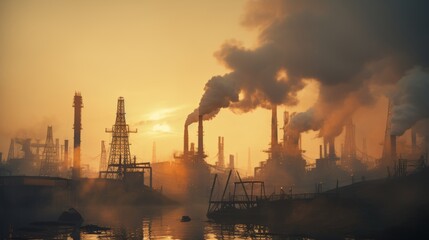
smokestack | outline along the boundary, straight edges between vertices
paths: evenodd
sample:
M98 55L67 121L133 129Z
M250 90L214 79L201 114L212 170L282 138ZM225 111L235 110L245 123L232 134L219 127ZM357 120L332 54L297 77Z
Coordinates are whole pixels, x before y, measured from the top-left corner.
M68 156L68 140L64 140L64 167L66 171L69 167Z
M322 145L319 145L319 158L322 159L323 158L323 154Z
M72 175L72 180L76 180L80 179L80 153L81 135L81 131L82 127L81 122L81 110L83 106L82 103L82 97L79 93L75 93L73 106L74 108L74 153Z
M219 167L224 167L224 137L220 137L219 135L218 140L218 163L217 163Z
M417 150L416 136L416 132L414 128L414 126L411 130L411 134L412 150L412 154L416 154Z
M204 156L203 141L203 115L199 115L198 126L198 154L199 160L203 160Z
M192 157L195 153L195 144L193 143L191 143L190 148L190 154Z
M392 161L396 161L397 156L396 141L396 137L395 135L391 135L390 137L391 153L391 159Z
M330 158L334 158L336 156L335 149L335 139L334 137L330 137L328 141L329 141L329 156Z
M184 160L187 159L189 148L189 138L188 129L188 125L185 124L184 129L184 143L183 156Z
M235 168L234 159L234 155L230 154L229 157L229 167L230 169L234 169Z
M326 138L327 137L324 137L323 142L323 149L324 151L323 158L327 158L328 156L327 148L328 142Z
M277 107L278 106L274 105L272 107L272 117L271 132L272 130L271 137L271 147L273 151L278 145L278 141L277 124Z
M284 112L284 117L283 134L283 144L285 145L283 145L286 149L287 143L287 127L289 120L289 112L285 111Z

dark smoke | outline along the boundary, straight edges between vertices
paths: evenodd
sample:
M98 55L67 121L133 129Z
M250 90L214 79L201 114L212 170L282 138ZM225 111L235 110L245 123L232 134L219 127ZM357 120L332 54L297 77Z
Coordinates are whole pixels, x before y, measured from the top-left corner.
M189 114L185 122L185 126L187 126L193 123L198 122L199 113L199 109L198 108L193 111L193 112ZM206 120L210 120L216 116L220 110L220 108L216 110L211 112L208 114L203 115L203 120L208 121Z
M416 68L411 71L398 82L392 98L393 100L393 104L391 124L391 134L399 136L403 134L406 130L410 128L420 120L429 118L429 73L425 72L421 68Z
M429 2L425 1L388 0L380 1L367 0L359 1L336 0L326 1L249 1L243 23L247 27L259 30L259 46L255 49L247 49L236 42L226 42L215 55L232 72L223 76L214 77L207 83L199 107L201 113L212 113L228 107L237 112L247 112L259 107L268 107L272 104L291 106L298 104L297 92L305 87L304 79L313 79L320 83L319 99L311 109L318 114L305 113L306 123L299 126L300 130L321 130L320 134L334 136L340 134L343 125L356 109L363 105L368 105L374 103L375 97L371 90L373 85L383 86L387 84L394 84L410 69L418 65L425 67L429 65L429 32L427 28L429 21ZM298 113L296 119L304 117Z

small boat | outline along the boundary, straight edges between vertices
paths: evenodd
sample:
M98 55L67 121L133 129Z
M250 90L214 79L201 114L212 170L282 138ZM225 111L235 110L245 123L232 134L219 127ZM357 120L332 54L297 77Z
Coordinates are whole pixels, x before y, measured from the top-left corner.
M181 222L187 222L191 221L191 218L188 216L184 215L183 217L182 215Z

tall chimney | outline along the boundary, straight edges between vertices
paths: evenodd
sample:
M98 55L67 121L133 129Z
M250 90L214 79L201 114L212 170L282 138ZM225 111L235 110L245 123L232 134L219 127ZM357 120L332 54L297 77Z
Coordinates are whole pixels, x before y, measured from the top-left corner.
M397 157L396 140L396 136L394 135L390 135L390 139L391 151L391 160L395 162Z
M203 160L204 156L203 141L203 116L201 115L199 115L198 126L198 160Z
M183 156L184 160L186 160L188 156L189 148L189 138L188 129L188 125L185 124L184 127L184 137Z
M328 152L327 148L328 142L326 137L324 137L323 140L323 151L324 149L323 154L324 152L323 157L323 158L327 158L328 156Z
M64 167L66 171L69 167L68 156L68 140L64 140Z
M224 167L224 138L220 136L218 138L218 160L217 165L220 167Z
M322 159L323 158L323 154L322 145L319 145L319 158Z
M224 137L221 138L222 151L221 158L222 156L221 160L221 164L223 164L220 166L224 167L225 156L224 155Z
M329 141L329 157L332 158L336 157L335 148L335 139L334 137L330 137L328 141Z
M80 179L80 153L81 135L81 131L82 127L81 122L81 110L83 106L82 103L82 97L79 93L75 93L73 106L74 108L74 153L72 175L72 180L76 180Z
M234 169L235 168L234 159L234 155L230 154L229 157L229 167L230 169Z
M272 107L272 115L271 132L272 130L271 137L271 147L273 151L278 145L278 141L277 124L277 107L278 106L274 105Z
M195 155L195 144L192 142L190 146L190 155L193 156Z
M288 139L287 138L287 127L289 120L289 113L288 111L284 111L284 116L283 133L283 145L286 149Z

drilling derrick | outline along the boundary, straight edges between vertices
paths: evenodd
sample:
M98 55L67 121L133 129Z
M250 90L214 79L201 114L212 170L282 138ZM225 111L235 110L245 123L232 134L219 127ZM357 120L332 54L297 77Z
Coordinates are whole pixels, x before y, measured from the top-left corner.
M107 154L105 146L105 141L101 141L101 148L100 163L99 170L100 172L103 171L107 170Z
M104 176L106 178L118 179L122 179L127 171L127 167L129 167L132 162L129 145L129 133L136 133L138 130L130 131L129 127L126 123L125 114L124 99L123 97L119 97L117 105L117 110L116 119L115 123L110 130L106 129L106 133L112 133L112 138L107 170Z
M54 143L53 139L52 126L48 126L46 142L45 143L45 147L43 153L43 157L41 163L40 171L39 175L42 176L57 176L58 174L58 161L56 149L57 149Z

